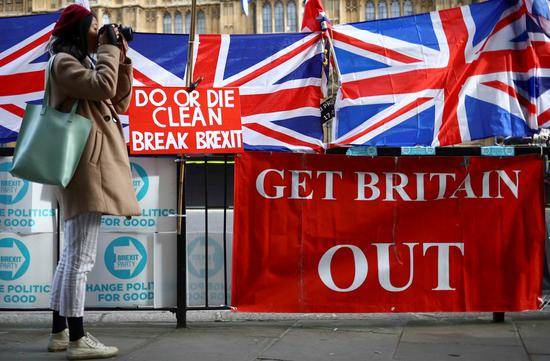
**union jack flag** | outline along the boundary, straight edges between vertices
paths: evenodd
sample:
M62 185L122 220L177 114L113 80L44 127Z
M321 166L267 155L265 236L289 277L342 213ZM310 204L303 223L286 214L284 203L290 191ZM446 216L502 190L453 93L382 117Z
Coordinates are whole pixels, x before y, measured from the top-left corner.
M268 150L323 151L323 134L319 108L322 96L321 85L322 59L321 33L289 33L283 34L237 35L199 35L199 46L196 52L193 79L203 78L200 86L231 87L238 87L240 92L244 145L247 150Z
M323 147L323 137L319 106L321 97L321 70L322 64L320 34L305 34L227 35L200 35L193 56L195 60L193 79L204 77L199 86L238 87L241 95L244 149L254 150L321 151ZM52 14L5 18L0 19L0 34L11 34L0 39L0 142L9 142L16 139L26 102L40 102L43 96L44 82L44 71L48 58L46 46L55 22L60 14ZM129 55L134 65L134 85L185 86L188 35L158 34L138 34L130 45ZM127 132L128 117L122 116L122 122Z
M42 101L44 86L44 71L48 58L46 51L46 46L58 14L47 14L49 15L13 17L0 19L0 47L0 143L6 143L16 140L22 118L27 102Z
M368 145L448 145L495 136L527 136L550 123L550 41L526 13L526 7L521 1L495 0L469 6L414 16L336 26L333 32L335 50L341 74L342 85L336 102L336 118L332 135L332 146Z

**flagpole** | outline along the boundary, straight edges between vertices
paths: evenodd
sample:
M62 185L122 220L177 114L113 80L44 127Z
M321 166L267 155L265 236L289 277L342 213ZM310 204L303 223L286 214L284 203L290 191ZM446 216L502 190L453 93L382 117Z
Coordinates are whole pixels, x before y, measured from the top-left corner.
M328 59L327 66L329 70L329 80L331 75L335 72L337 81L336 86L336 94L332 87L334 84L334 77L331 83L331 92L330 96L337 98L338 94L338 91L341 87L341 74L338 62L334 48L332 38L332 28L329 27L326 20L322 20L321 25L323 44L324 48L326 48L325 42L327 42L329 47L329 54ZM331 143L333 136L333 122L332 119L327 129L327 142ZM334 63L334 71L330 71L331 58ZM329 92L327 88L327 97ZM334 107L337 105L334 103Z
M337 89L340 89L341 85L341 74L338 62L334 48L332 40L332 29L327 29L326 32L328 32L328 36L325 37L329 43L329 47L332 58L334 62L337 78L338 82L337 83Z
M191 11L191 16L189 34L187 61L186 83L186 87L190 88L193 82L194 58L196 23L196 0L192 0ZM183 203L185 188L184 186L185 182L184 176L185 172L185 164L183 154L180 158L181 165L179 169L178 186L179 193L178 202L178 215L177 230L178 234L182 234L182 222L184 222L185 206L184 201Z
M190 87L193 81L192 76L193 76L194 60L195 37L196 23L196 0L192 0L191 11L191 15L189 37L189 41L187 62L187 66L186 87Z

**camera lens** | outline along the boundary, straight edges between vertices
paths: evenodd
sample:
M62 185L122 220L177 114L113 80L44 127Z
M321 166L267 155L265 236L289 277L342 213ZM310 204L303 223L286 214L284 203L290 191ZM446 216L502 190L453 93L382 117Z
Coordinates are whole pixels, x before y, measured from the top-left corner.
M131 42L133 39L133 29L130 27L120 26L119 29L119 31L126 40L127 42Z

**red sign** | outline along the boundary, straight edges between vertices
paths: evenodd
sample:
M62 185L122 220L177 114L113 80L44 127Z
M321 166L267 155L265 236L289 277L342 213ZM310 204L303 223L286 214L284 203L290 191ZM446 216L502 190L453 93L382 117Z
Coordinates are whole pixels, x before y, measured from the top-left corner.
M540 306L545 228L543 213L543 162L537 155L501 159L481 157L359 157L273 153L246 153L236 157L235 211L232 302L238 311L265 312L358 312L511 311L534 310Z
M131 154L173 154L196 153L231 153L242 152L242 138L240 105L238 89L232 88L220 88L196 89L190 92L186 88L168 87L134 87L132 100L129 109Z

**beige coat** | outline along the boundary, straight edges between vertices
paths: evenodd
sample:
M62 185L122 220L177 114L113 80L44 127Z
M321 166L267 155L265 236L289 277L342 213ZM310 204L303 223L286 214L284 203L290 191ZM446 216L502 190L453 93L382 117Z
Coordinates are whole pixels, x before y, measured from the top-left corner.
M68 113L75 99L79 99L77 113L91 120L92 126L89 138L75 174L66 189L59 189L62 207L66 220L82 213L95 212L104 214L128 216L139 215L140 211L132 183L132 179L126 145L124 139L122 127L117 114L126 111L131 98L132 66L129 60L124 64L119 64L120 49L112 45L101 45L98 50L96 67L94 71L89 61L83 65L74 57L66 53L58 53L55 57L52 68L50 105ZM53 147L56 140L52 140Z

